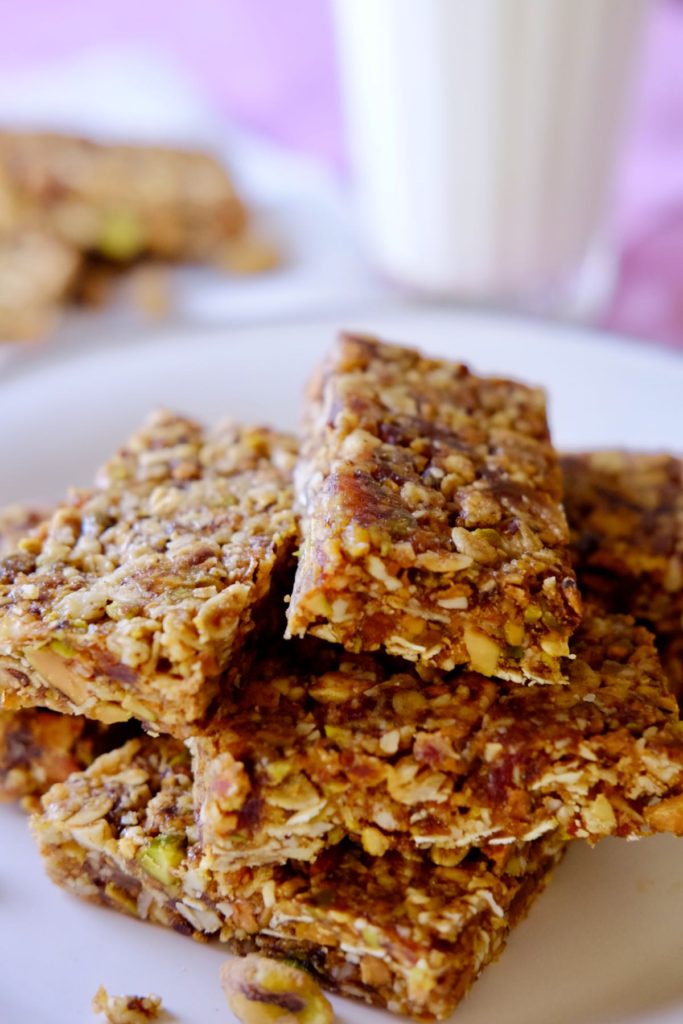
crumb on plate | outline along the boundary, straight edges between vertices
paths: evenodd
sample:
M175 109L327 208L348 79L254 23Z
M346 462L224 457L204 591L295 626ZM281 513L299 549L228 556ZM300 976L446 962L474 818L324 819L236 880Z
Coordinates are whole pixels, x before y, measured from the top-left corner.
M100 986L92 1002L93 1011L104 1014L109 1024L144 1024L148 1021L161 1020L162 999L156 995L140 996L110 996L104 986Z

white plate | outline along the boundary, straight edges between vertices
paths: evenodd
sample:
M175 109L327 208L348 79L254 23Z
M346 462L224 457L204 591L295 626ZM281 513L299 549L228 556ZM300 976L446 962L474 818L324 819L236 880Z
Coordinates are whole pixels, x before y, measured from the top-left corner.
M211 420L226 415L293 426L305 377L329 342L335 327L329 323L226 332L177 329L27 351L8 360L0 374L0 502L58 497L67 483L86 483L97 465L153 405L162 404ZM486 971L456 1015L461 1024L681 1024L683 1017L683 845L663 837L636 844L608 840L594 850L576 844L528 920L516 930L501 961ZM218 988L217 971L224 953L73 900L46 882L19 811L4 807L0 817L0 1024L71 1024L92 1019L88 1002L101 982L112 992L158 992L182 1024L232 1021ZM683 360L654 348L525 320L439 312L371 317L353 325L471 362L478 370L511 374L548 386L556 440L563 446L619 445L683 450ZM351 1024L388 1021L388 1016L336 999L339 1020Z

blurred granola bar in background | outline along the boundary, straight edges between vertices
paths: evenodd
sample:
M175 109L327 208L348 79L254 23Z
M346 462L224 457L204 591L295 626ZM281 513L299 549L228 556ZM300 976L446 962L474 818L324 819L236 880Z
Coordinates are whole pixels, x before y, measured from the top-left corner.
M31 225L42 229L83 254L96 255L115 262L128 262L144 256L156 256L171 260L203 260L213 258L225 240L238 236L244 230L248 216L226 170L215 158L202 152L141 145L106 145L68 135L0 132L0 188L16 228Z
M254 273L270 269L280 260L274 246L254 232L247 209L223 164L209 153L158 146L107 144L63 134L0 131L0 339L17 339L46 333L60 305L72 298L92 304L106 300L117 269L144 261L205 262L235 273ZM149 304L149 286L137 294L144 312ZM171 308L166 295L161 312Z

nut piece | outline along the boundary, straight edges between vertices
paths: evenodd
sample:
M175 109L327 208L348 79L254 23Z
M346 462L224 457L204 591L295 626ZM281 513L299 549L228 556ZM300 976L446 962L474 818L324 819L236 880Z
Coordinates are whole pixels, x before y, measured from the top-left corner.
M674 796L645 809L644 815L651 828L655 831L666 831L671 832L679 836L683 836L683 796Z
M147 1022L161 1019L161 1011L162 1007L161 998L155 995L149 995L145 997L135 996L109 996L104 986L100 986L92 1002L92 1008L94 1012L104 1014L109 1024L143 1024Z
M498 644L491 638L484 633L471 627L466 627L464 631L464 641L470 660L471 667L483 675L494 676L497 668L501 650Z
M332 1024L334 1016L331 1005L320 989L316 981L303 970L290 963L253 954L225 962L220 971L221 984L229 1006L243 1024Z
M173 833L166 833L156 837L145 847L140 852L137 858L140 866L164 886L171 886L175 879L174 871L183 863L185 855L186 840L184 836Z

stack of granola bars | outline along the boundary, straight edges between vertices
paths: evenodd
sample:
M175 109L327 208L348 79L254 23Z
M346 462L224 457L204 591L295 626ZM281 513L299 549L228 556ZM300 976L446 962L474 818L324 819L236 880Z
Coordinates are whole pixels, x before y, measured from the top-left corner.
M363 337L345 336L315 376L307 396L302 439L228 424L208 433L191 421L165 413L155 415L99 473L92 489L72 493L0 561L0 768L6 796L45 794L31 824L52 879L82 897L197 937L217 936L238 953L255 950L300 961L337 992L425 1020L447 1016L544 887L570 840L683 831L683 730L652 629L674 680L680 672L683 538L682 464L671 457L606 454L570 457L564 465L572 545L563 506L562 470L549 436L543 393L512 381L474 376L467 368Z

